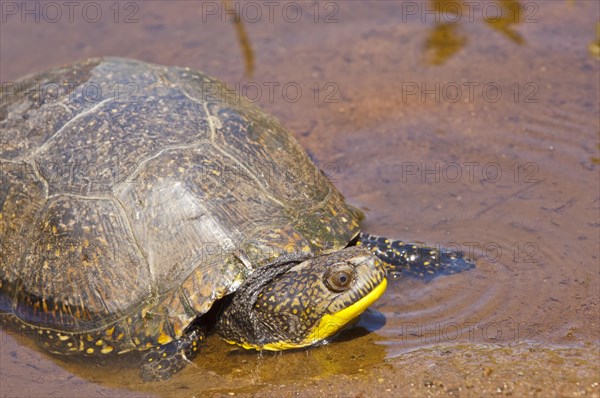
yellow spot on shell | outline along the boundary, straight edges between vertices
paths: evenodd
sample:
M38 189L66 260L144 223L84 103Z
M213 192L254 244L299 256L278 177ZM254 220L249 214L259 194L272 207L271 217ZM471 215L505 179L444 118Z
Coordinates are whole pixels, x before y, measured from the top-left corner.
M113 347L111 346L108 346L104 347L101 351L101 353L105 354L109 353L113 351Z
M94 353L94 349L92 348L88 348L86 351L87 354L92 354Z
M161 333L158 338L157 340L160 345L163 345L168 343L172 341L172 338L165 333L161 331Z
M105 335L109 336L113 336L112 335L115 329L114 325L113 327L110 328L105 331Z
M103 341L101 339L97 341L96 341L95 345L97 346L101 346L103 345Z

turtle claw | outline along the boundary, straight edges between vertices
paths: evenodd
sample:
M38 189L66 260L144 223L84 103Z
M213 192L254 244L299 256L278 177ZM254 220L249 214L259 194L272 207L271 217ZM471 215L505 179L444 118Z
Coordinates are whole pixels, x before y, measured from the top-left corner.
M147 382L154 381L159 381L168 379L188 365L195 357L199 351L199 342L203 340L203 335L196 331L193 332L167 344L155 347L151 349L143 355L142 364L140 368L140 375L142 379Z

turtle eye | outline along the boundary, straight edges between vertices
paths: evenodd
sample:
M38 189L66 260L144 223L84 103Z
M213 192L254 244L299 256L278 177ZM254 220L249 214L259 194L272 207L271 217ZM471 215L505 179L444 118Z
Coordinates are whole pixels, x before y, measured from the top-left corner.
M340 266L335 266L331 268L325 273L324 280L325 284L330 291L334 292L342 292L348 289L354 279L354 272L352 268L344 264Z

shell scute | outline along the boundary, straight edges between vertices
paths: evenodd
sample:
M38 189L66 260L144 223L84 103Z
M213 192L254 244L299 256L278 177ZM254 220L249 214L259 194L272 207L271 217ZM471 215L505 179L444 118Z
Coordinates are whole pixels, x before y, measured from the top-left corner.
M118 319L128 312L132 304L147 296L151 287L151 280L147 267L137 251L135 242L122 218L116 204L108 200L93 200L63 196L59 196L48 202L34 226L31 238L32 243L26 251L17 273L17 293L13 313L22 320L43 326L57 326L72 331L99 328L110 319Z

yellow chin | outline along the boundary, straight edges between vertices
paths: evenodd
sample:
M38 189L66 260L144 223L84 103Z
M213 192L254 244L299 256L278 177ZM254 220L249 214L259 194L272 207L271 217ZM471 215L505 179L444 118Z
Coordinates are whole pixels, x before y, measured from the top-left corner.
M226 342L239 345L246 349L277 351L304 347L312 345L333 335L362 313L385 292L387 285L387 280L383 278L383 281L368 294L357 302L336 313L324 315L315 329L300 343L284 342L275 342L260 346L244 343L241 344L233 341Z

